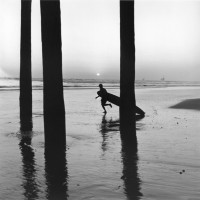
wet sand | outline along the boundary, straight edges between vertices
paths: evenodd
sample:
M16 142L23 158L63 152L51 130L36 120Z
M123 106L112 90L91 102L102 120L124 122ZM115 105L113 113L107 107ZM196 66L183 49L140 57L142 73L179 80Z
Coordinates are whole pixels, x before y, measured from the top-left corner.
M42 108L42 91L35 90L33 94L34 100L33 132L26 137L19 132L19 124L18 91L1 91L0 98L0 178L0 199L49 199L53 191L60 187L62 192L62 199L76 200L81 199L120 199L135 199L164 200L175 199L179 200L199 199L200 193L199 187L200 183L200 148L199 143L200 139L199 110L199 98L200 88L156 88L152 89L136 89L136 95L137 105L146 112L146 117L137 122L137 150L133 151L132 147L124 147L120 137L119 126L119 107L108 108L108 113L104 116L99 100L95 100L96 90L92 89L75 89L65 90L66 120L66 139L67 143L65 156L57 168L52 169L51 164L44 154L45 150ZM56 181L51 179L52 171L62 178ZM108 91L119 96L119 89L109 89ZM175 108L170 108L181 103L185 104Z

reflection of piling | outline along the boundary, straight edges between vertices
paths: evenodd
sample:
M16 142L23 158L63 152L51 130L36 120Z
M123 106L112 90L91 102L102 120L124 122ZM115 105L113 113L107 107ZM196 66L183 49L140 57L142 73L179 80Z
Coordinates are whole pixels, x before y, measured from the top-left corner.
M32 1L30 0L25 0L27 1L22 0L21 3L21 38L20 59L20 112L21 130L24 131L31 131L32 129L32 85L31 64L31 5Z
M61 116L45 116L44 114L44 129L45 139L45 143L47 146L48 147L52 145L52 148L54 145L54 149L59 148L59 146L60 144L65 145L66 143L66 137L65 120L65 115Z
M28 116L30 117L26 116L23 116L23 118L21 114L20 121L20 130L24 132L29 131L31 131L33 127L32 118L33 117Z
M121 135L121 140L122 148L121 152L122 160L123 165L122 178L124 181L124 192L129 200L139 200L142 195L142 194L140 191L140 182L141 182L138 175L138 169L137 165L138 161L137 148L137 139L133 137L129 138L125 137L122 136L127 135L124 133L122 134Z
M68 179L67 181L68 175L67 167L66 152L66 142L65 133L65 123L64 119L59 118L57 121L49 121L45 126L45 168L46 180L47 188L46 195L47 199L54 200L63 200L67 199L68 193ZM51 137L52 135L56 136L57 134L57 138L53 137Z
M54 200L66 200L68 196L68 181L67 179L68 175L67 166L66 155L64 149L59 151L57 148L57 150L53 150L53 147L51 147L54 152L46 151L45 154L45 172L47 189L46 194L47 199Z
M35 160L35 156L34 151L31 146L31 138L30 134L33 134L29 132L30 133L25 133L25 135L24 137L22 132L21 138L22 137L20 142L19 145L21 152L22 157L23 175L23 181L22 185L24 189L24 193L25 199L29 199L31 200L38 199L38 186L36 182L36 177Z
M120 0L120 32L121 50L120 55L121 53L120 62L120 123L122 132L127 133L125 134L132 133L133 133L135 129L135 114L134 116L135 110L135 88L134 84L135 78L135 49L134 26L134 1L128 1Z

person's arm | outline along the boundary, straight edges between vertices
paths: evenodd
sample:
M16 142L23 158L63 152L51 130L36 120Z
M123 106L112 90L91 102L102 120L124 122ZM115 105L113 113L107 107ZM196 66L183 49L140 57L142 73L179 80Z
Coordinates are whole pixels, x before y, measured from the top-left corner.
M101 90L97 92L97 94L98 96L94 98L97 99L99 97L100 97L101 91Z

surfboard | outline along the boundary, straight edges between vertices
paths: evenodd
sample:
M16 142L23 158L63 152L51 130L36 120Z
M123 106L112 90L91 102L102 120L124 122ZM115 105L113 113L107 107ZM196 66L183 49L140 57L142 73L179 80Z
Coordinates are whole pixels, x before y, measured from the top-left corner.
M117 106L121 105L120 104L120 98L117 96L110 93L107 93L107 101L109 101L111 103L116 105ZM101 92L102 91L98 91L97 94L101 97L102 97Z
M107 101L108 101L113 104L117 106L120 106L120 97L117 96L110 93L107 93ZM137 106L135 108L135 112L141 116L144 116L145 114L145 113L142 109ZM97 93L101 98L102 96L100 91L99 91Z

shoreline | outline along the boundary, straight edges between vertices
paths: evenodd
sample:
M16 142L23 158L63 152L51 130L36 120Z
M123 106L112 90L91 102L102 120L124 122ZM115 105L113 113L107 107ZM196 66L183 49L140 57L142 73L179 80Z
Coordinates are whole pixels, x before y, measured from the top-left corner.
M200 86L147 86L143 87L141 86L137 86L136 88L135 86L135 91L138 90L175 90L196 89L200 89ZM98 85L96 86L67 86L63 85L63 90L83 90L81 89L85 90L87 89L98 90ZM21 89L17 86L9 86L3 87L5 86L0 86L0 91L18 91ZM120 90L120 87L118 86L105 86L106 89L116 90ZM34 86L33 84L32 89L33 90L43 90L43 86Z

